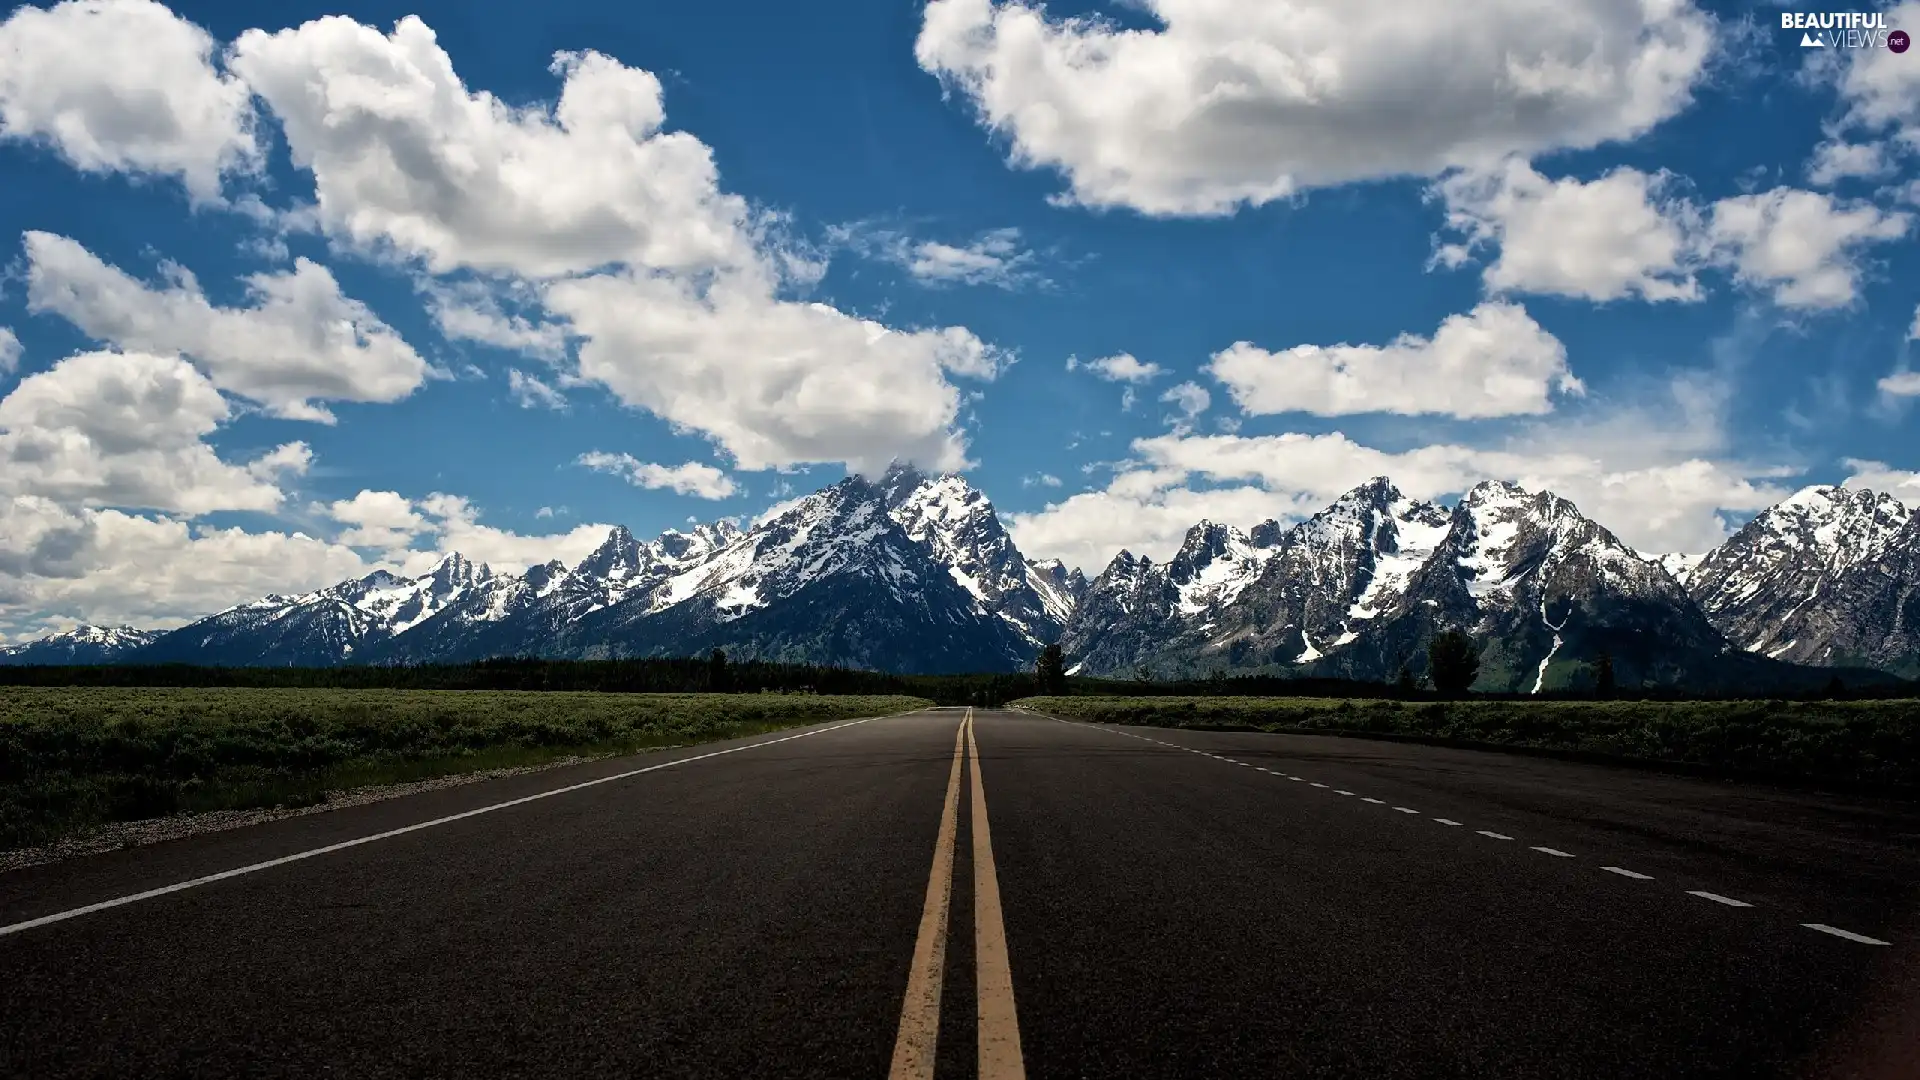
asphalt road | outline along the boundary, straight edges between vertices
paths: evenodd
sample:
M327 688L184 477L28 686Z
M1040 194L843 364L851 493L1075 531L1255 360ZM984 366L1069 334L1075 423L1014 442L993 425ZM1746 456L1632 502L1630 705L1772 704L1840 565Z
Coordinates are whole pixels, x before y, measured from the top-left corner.
M0 1075L11 1077L465 1076L972 1077L1920 1077L1920 807L1523 757L1344 739L1095 727L1003 711L974 715L970 764L962 710L938 710L549 771L0 874ZM140 899L142 893L236 870L247 871Z

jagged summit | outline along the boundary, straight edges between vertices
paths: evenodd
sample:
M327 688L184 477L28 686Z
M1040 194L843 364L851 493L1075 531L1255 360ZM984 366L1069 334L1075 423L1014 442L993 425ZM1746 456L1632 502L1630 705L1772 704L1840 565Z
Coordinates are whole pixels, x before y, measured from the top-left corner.
M230 664L414 663L507 655L592 656L685 655L715 646L743 656L845 663L901 670L1009 670L1025 666L1045 643L1060 640L1076 671L1198 674L1221 668L1384 679L1422 663L1425 643L1439 628L1466 627L1483 643L1483 688L1528 691L1580 683L1603 650L1624 682L1775 678L1791 670L1770 660L1920 672L1920 537L1913 512L1896 497L1851 487L1809 486L1758 515L1712 553L1642 557L1560 495L1496 480L1473 485L1451 507L1409 497L1387 476L1369 478L1297 523L1197 521L1166 561L1121 550L1091 582L1077 567L1023 557L989 498L958 473L933 476L899 462L874 481L856 475L773 509L749 527L731 519L667 530L648 542L617 526L575 566L553 561L505 574L450 551L417 578L386 567L308 594L264 596L163 634L87 626L0 651L0 662L179 661Z
M1863 664L1906 673L1920 668L1920 642L1909 628L1920 613L1912 598L1920 594L1920 532L1910 508L1893 496L1861 488L1811 486L1759 514L1715 550L1701 557L1684 578L1688 592L1729 640L1742 649L1791 662L1834 665Z

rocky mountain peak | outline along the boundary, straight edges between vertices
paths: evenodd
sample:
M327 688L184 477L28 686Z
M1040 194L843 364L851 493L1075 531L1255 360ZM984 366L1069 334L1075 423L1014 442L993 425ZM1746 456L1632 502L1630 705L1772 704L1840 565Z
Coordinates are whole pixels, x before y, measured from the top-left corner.
M580 576L605 581L620 581L635 575L648 563L646 553L627 527L616 525L610 531L605 541L578 564L574 571Z

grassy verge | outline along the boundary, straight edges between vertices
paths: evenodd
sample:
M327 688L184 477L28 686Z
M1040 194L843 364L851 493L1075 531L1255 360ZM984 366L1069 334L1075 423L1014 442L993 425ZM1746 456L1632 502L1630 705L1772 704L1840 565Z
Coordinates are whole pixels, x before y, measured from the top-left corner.
M1837 702L1735 701L1675 702L1357 701L1295 698L1142 698L1036 697L1017 703L1048 714L1106 723L1268 731L1347 732L1392 735L1593 754L1650 762L1681 764L1734 773L1839 782L1902 789L1920 789L1920 700Z
M487 769L532 765L580 754L605 754L730 738L828 720L902 712L928 703L911 697L297 689L0 688L0 849L45 843L111 822L211 810L310 805L337 791Z

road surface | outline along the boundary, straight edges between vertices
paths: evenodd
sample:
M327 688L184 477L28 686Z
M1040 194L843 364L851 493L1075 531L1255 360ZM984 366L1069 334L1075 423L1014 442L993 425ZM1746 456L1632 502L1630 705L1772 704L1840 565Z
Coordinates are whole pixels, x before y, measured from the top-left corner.
M779 1077L1916 1077L1920 1062L1920 809L1894 802L1805 793L1492 753L1340 739L1092 726L1015 712L942 709L528 774L0 875L0 1075L12 1077L504 1076Z

